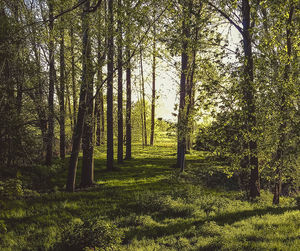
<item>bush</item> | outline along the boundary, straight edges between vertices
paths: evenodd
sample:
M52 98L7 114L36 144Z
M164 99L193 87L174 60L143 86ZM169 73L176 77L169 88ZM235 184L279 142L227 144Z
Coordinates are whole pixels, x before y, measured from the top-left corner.
M3 234L7 232L7 228L5 222L2 220L0 220L0 234Z
M6 182L0 181L0 198L12 199L16 199L23 196L23 192L22 181L18 179L8 179Z
M62 242L57 249L62 250L91 250L116 250L120 244L123 236L123 232L119 230L113 225L111 223L98 218L93 219L89 219L85 221L77 218L71 221L69 225L65 228L62 234Z

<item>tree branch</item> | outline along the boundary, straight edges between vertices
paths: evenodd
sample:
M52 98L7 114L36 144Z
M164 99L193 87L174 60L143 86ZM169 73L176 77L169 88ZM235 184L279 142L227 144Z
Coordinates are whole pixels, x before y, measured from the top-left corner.
M207 4L213 8L218 12L225 18L229 21L229 23L233 25L241 34L243 36L244 31L243 30L238 24L236 24L234 20L226 13L220 9L212 3L209 1L207 1Z

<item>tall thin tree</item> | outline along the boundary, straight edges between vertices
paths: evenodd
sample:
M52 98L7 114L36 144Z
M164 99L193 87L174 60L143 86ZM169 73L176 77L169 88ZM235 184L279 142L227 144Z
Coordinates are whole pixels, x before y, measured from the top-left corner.
M118 41L117 39L118 46L118 57L117 61L118 73L118 153L117 160L118 158L118 163L122 163L123 161L123 40L122 31L123 33L122 24L122 0L118 0Z
M87 69L89 60L90 62L91 53L89 43L90 43L89 32L87 26L88 12L90 4L90 0L88 0L83 4L82 25L82 68L83 66L82 73L82 82L80 90L79 104L77 116L77 123L75 124L72 141L72 150L69 162L69 167L66 188L67 191L72 192L75 190L75 182L77 169L79 150L80 152L80 146L83 130L85 116L86 106L86 97L88 81L88 76Z
M54 63L55 65L54 56L54 35L53 31L54 27L53 10L53 2L52 0L48 0L49 14L49 83L48 104L48 128L47 139L46 160L46 164L51 166L52 162L53 155L54 133L54 90L55 72Z
M187 6L185 2L182 6L183 10L182 25L182 37L181 60L181 70L180 87L179 110L178 118L177 153L177 167L180 168L180 171L183 172L185 167L185 162L186 140L186 130L187 132L186 125L187 120L186 107L186 90L188 71L189 59L188 46L190 35L190 30L189 21L191 13L190 14L191 6L191 1L189 0Z
M113 139L113 78L114 68L113 70L114 64L114 10L113 12L114 5L114 1L112 0L108 0L108 36L107 43L108 41L107 47L108 45L107 66L107 72L108 76L107 81L107 169L109 170L113 170L114 168L113 162L114 158Z
M285 26L286 26L286 37L287 59L285 64L284 71L283 81L280 81L279 91L280 93L280 116L282 120L278 129L279 141L276 154L276 173L274 190L273 203L274 204L278 205L280 200L281 187L282 177L282 173L284 166L284 156L286 149L287 133L286 133L288 117L287 104L287 85L290 80L290 68L292 52L292 32L291 30L293 17L295 8L293 3L290 4L288 15Z
M65 82L66 84L65 75L65 42L64 35L65 37L64 30L64 18L62 15L61 19L60 28L60 84L59 97L60 117L59 124L60 122L60 158L63 159L65 158L65 142L66 138L65 133ZM63 9L63 1L61 1L61 12Z
M156 52L156 26L154 22L153 29L153 39L152 58L152 88L151 107L151 128L150 141L150 145L152 145L153 147L154 142L155 124L155 111L156 103L155 105L156 97ZM154 19L155 17L155 10L154 12Z

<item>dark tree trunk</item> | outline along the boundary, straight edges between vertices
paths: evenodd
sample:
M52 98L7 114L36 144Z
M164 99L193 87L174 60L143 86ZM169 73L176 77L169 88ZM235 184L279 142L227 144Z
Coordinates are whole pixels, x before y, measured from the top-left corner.
M180 168L180 171L183 172L185 167L185 163L186 141L186 129L187 115L185 109L186 101L185 103L186 95L186 90L188 71L188 63L189 59L188 54L188 40L190 36L190 31L189 22L190 14L187 6L183 6L183 10L182 31L182 41L181 64L181 68L180 91L179 109L178 120L178 128L177 137L178 135L177 144L177 167ZM191 4L191 1L188 2Z
M91 46L89 36L89 19L86 17L84 25L88 34L87 48L86 51L87 55L88 55L86 63L86 89L87 87L86 94L86 105L87 109L85 118L84 122L82 144L83 155L82 162L81 187L87 187L92 185L94 181L94 162L93 158L94 144L94 107L93 102L94 104L93 97L93 68L91 59L90 54L91 56Z
M82 136L85 116L86 110L86 95L87 91L88 79L87 67L90 60L89 40L88 31L88 27L86 27L86 22L88 18L87 13L88 15L87 11L90 5L89 0L87 0L83 6L82 23L82 30L83 34L82 41L83 44L82 49L82 68L83 66L82 75L82 82L80 90L79 104L77 116L77 122L75 125L73 134L72 145L72 150L70 159L69 164L68 177L66 187L66 191L73 192L75 189L75 182L77 169L79 150L80 152L80 144Z
M112 170L114 169L113 162L114 157L113 140L113 74L114 68L113 70L114 61L113 63L114 55L114 36L113 32L114 28L113 7L113 0L108 0L108 55L107 70L108 74L107 83L107 168L108 170Z
M87 102L87 110L85 118L83 130L82 147L83 153L82 164L81 187L87 187L92 185L94 181L94 161L93 157L94 145L94 124L93 93L93 78L92 73L87 68L88 74L87 79L88 79L86 96ZM92 64L89 64L89 67L92 68Z
M122 7L122 1L118 0L118 63L117 61L118 67L118 118L118 154L117 159L118 157L118 163L122 163L123 161L123 65L122 67L123 63L122 61L123 57L123 52L122 31L122 17L121 13Z
M54 23L53 16L53 5L52 0L48 0L49 12L49 64L49 84L48 105L48 127L47 140L46 161L46 165L51 165L52 163L53 154L54 132L54 83L55 75L54 77L55 72L54 65L54 40L53 27Z
M280 200L282 177L282 171L284 167L284 159L283 161L285 151L285 147L287 139L286 131L287 125L288 116L286 96L286 88L285 84L289 82L290 68L290 63L292 52L291 29L292 20L294 11L294 7L293 4L290 8L289 15L286 25L286 36L287 54L288 60L285 66L284 71L284 78L283 83L281 80L281 85L279 89L280 93L280 112L282 121L281 121L278 132L279 136L279 143L276 154L276 159L275 163L276 167L274 194L273 200L273 204L278 205Z
M245 60L244 63L244 73L243 96L243 100L245 103L245 107L243 107L246 129L248 134L252 134L256 127L255 104L254 95L255 91L253 85L254 76L253 75L253 69L252 42L250 31L250 20L251 22L249 0L242 0L243 31L243 40ZM243 161L250 167L250 181L249 185L250 191L250 198L254 198L260 195L260 185L258 164L257 149L257 143L256 139L250 139L245 145L247 144L250 152L250 156L249 156L247 161Z
M63 159L65 158L65 101L64 103L65 97L65 61L64 52L65 48L64 39L64 28L60 26L60 85L59 96L60 116L60 158ZM63 26L64 19L62 16L61 20L61 24L59 25Z
M154 141L155 123L155 109L156 103L155 105L156 95L156 28L154 23L153 32L153 41L152 64L152 90L151 109L151 126L150 145L152 145L153 147ZM155 18L155 15L154 16Z

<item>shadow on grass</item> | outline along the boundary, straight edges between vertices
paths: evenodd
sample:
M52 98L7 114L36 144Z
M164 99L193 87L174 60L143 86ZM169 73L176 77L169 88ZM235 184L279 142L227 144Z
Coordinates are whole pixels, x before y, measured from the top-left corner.
M158 238L167 236L171 235L180 236L187 232L194 226L195 226L199 229L202 225L208 221L215 221L217 224L222 226L226 224L230 225L236 222L250 218L256 216L263 216L269 214L275 215L279 215L289 211L297 210L297 208L285 207L287 208L271 208L251 210L241 211L236 213L224 214L219 216L213 217L209 217L205 219L199 220L193 220L182 222L176 222L166 225L154 225L146 226L135 228L130 229L125 235L125 244L126 244L136 237L139 241L144 238ZM209 249L202 249L205 250L211 250L207 247L205 247Z
M263 216L267 214L275 215L279 215L284 213L288 211L293 211L298 209L295 207L280 207L276 208L272 207L269 207L262 209L248 210L240 211L232 213L223 214L215 217L210 218L214 221L219 225L223 225L228 224L230 225L236 222L250 218L256 216Z

